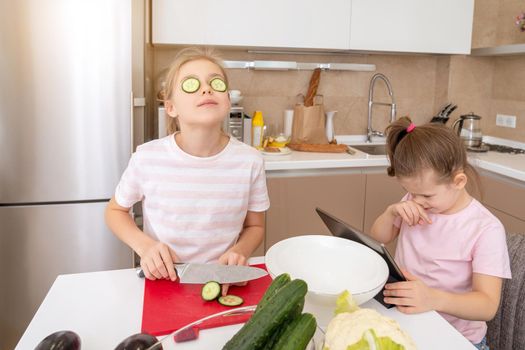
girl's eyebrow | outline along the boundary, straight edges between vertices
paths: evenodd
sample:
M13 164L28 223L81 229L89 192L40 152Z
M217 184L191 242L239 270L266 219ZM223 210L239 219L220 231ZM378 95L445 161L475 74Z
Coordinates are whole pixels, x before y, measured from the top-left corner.
M219 77L224 79L224 76L222 74L218 73L213 73L209 75L208 76L209 79L216 77Z

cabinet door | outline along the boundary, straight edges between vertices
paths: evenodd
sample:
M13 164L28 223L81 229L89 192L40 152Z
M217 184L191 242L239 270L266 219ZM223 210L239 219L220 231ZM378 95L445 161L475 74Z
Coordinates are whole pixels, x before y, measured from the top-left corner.
M481 176L482 199L482 203L521 220L525 220L525 184L515 180L498 178L488 175Z
M299 2L290 0L253 0L249 1L235 0L224 0L220 1L206 0L196 2L177 0L155 0L152 4L152 26L153 44L190 44L240 46L341 49L348 49L350 36L350 18L351 2L347 0L331 0L320 3L316 0L304 0Z
M322 234L329 235L330 233L314 209L319 207L331 213L357 228L362 228L364 211L363 205L364 199L365 175L359 174L350 175L310 176L302 177L268 178L268 187L271 205L266 218L266 250L278 241L294 236L309 234Z
M502 211L493 208L489 206L486 206L502 223L504 225L506 232L516 233L520 233L525 234L525 220L521 220Z
M389 205L399 201L407 193L399 184L396 179L387 175L385 170L385 173L369 174L366 175L365 215L364 220L364 232L369 233L371 227L378 216L382 214ZM389 251L394 255L397 240L395 240L386 245Z
M350 40L350 48L354 50L363 50L430 53L470 54L474 0L352 0Z

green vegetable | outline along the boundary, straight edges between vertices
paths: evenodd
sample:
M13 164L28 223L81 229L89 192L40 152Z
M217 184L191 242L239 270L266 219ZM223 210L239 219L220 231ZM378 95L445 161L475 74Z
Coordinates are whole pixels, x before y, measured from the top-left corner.
M270 337L266 344L265 349L272 349L279 340L282 334L286 329L285 325L293 321L301 315L304 307L305 300L303 297L296 306L292 310L287 317L283 322L282 327L278 328Z
M200 87L200 82L197 78L193 77L189 77L184 80L183 81L181 85L182 90L187 93L192 93L197 92Z
M241 297L233 295L225 295L227 296L222 296L218 298L218 302L223 305L226 306L236 306L241 305L244 301Z
M227 86L225 81L221 78L218 77L214 78L210 81L210 85L212 88L214 90L218 92L224 92L227 90Z
M245 325L226 344L222 350L252 350L263 349L273 333L278 330L291 312L297 308L297 304L305 297L307 290L307 285L305 281L297 279L290 282L278 290L274 296L259 311L255 313Z
M313 315L308 313L304 313L291 322L285 329L278 341L272 349L275 350L304 350L313 336L315 332L317 325L316 321Z
M352 297L352 296L346 289L344 292L340 294L336 301L336 307L334 313L336 315L345 312L353 312L359 309L359 307L355 301Z
M214 300L220 295L221 291L221 287L219 283L215 281L208 281L202 288L201 292L201 296L204 300L209 301Z
M278 290L291 281L290 275L287 273L283 273L276 277L272 282L259 302L257 306L256 311L257 312L265 305L266 305L271 298L275 295Z

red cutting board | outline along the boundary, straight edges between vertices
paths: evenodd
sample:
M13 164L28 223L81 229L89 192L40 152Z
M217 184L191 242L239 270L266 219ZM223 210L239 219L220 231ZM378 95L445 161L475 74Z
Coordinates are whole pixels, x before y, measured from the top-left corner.
M150 280L146 279L145 284L142 323L142 332L154 335L161 335L168 334L182 327L202 318L231 308L220 304L216 301L204 301L201 297L202 284L182 284L177 281L173 282L168 280ZM272 280L270 276L266 276L248 282L247 286L230 286L228 293L242 297L244 300L243 306L256 305L262 297ZM266 269L265 264L255 265L254 266Z

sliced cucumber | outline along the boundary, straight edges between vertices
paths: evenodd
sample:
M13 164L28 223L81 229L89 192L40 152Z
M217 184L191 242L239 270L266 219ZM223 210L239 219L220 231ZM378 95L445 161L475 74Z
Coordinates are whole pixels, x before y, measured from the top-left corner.
M183 91L187 93L193 93L197 91L200 87L200 82L197 78L193 77L189 77L184 80L183 81L181 85Z
M219 297L218 302L223 305L226 306L236 306L241 305L244 301L241 297L233 295L225 295L227 296L223 296Z
M227 90L227 86L225 81L221 78L218 77L214 78L210 81L210 85L212 88L214 90L218 92L224 92Z
M215 300L220 294L221 292L221 287L219 283L215 281L210 281L205 284L202 288L201 293L202 298L207 301Z

